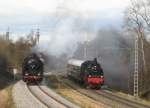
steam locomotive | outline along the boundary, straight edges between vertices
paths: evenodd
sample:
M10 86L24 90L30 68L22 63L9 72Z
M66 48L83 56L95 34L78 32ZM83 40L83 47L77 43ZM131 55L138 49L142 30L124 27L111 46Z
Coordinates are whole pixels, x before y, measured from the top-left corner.
M72 78L76 80L86 87L95 88L95 87L97 88L101 88L101 87L104 83L104 77L103 70L100 65L97 61L96 58L93 60L84 61L72 59L68 61L67 68L67 76L70 78Z
M43 78L43 74L44 68L43 67L43 63L38 56L34 53L32 53L32 54L25 58L23 63L22 66L22 77L24 82L41 82Z

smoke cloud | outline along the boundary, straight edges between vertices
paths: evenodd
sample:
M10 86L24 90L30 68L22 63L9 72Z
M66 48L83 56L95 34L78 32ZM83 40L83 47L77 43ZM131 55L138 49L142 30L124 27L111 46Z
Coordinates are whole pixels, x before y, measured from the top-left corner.
M131 42L127 40L129 39L124 38L121 32L121 31L110 28L106 30L105 31L103 27L100 31L92 30L91 26L90 28L89 19L83 19L78 12L77 14L76 12L76 17L72 16L72 14L70 10L66 9L61 9L59 8L54 15L56 19L56 23L54 27L50 30L49 34L49 38L47 42L45 43L40 43L34 48L39 52L41 52L47 55L49 55L49 60L50 58L49 65L51 66L55 64L56 65L50 68L60 68L65 67L65 63L66 64L68 59L73 57L77 59L84 59L84 47L85 35L90 35L90 37L87 46L87 59L93 59L94 57L98 57L100 63L101 63L102 67L104 70L104 74L106 79L106 83L111 86L124 90L128 90L129 76L132 69L130 67L132 54L131 53L128 49L134 47L130 44Z
M79 27L80 26L76 25L76 19L71 19L67 18L69 19L61 20L59 21L57 27L52 30L49 35L49 40L45 43L40 43L35 47L38 51L47 53L48 55L52 55L58 57L59 57L64 54L67 54L69 58L70 57L71 57L77 48L78 44L78 42L82 42L83 38L82 33L83 35L82 31L78 31Z

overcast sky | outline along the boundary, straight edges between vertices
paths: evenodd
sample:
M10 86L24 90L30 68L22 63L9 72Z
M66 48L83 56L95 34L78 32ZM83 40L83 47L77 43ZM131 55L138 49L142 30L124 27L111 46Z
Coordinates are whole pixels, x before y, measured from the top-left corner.
M118 27L121 27L122 23L123 12L125 8L129 3L129 0L0 0L0 32L4 32L7 28L9 26L11 32L19 32L21 33L30 31L30 29L34 29L39 28L41 29L41 32L47 32L57 27L60 20L73 19L77 19L81 21L82 21L83 26L87 26L90 28L106 27L106 26L110 25Z

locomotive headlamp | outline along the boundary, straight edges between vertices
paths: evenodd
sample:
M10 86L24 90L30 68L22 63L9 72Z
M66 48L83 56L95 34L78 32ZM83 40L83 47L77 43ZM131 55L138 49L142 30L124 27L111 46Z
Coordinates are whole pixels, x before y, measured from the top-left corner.
M27 76L30 74L26 73L24 74Z
M101 76L101 78L104 78L104 76Z
M90 74L88 77L92 77Z

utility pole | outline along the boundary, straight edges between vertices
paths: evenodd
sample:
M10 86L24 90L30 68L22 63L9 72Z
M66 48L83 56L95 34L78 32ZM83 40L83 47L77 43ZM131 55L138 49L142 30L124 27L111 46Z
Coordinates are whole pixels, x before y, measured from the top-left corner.
M84 60L88 59L87 58L87 51L88 43L90 40L87 35L87 32L85 32L84 37Z
M139 96L139 67L138 69L139 63L139 51L142 52L142 58L144 67L144 71L147 73L146 61L145 58L144 45L143 40L144 34L142 33L144 33L142 28L140 24L139 29L139 31L136 37L135 38L135 62L134 77L134 95L137 99ZM139 49L139 41L141 44L141 49ZM145 87L143 84L144 88L145 90Z
M141 32L141 39L140 37L141 42L141 46L142 56L144 69L144 73L146 73L147 76L147 69L145 57L144 46L143 40L144 36L143 32ZM144 78L143 81L144 91L146 88L146 87L144 83ZM143 75L144 75L145 74L143 74Z
M6 41L9 41L9 36L10 32L9 31L9 26L6 32L6 38L5 36Z
M88 59L87 58L87 41L85 41L84 44L84 60Z
M87 56L87 36L85 32L84 37L84 60L86 60Z
M139 71L138 66L139 52L139 37L138 34L135 38L135 61L134 74L134 95L137 99L139 95L139 81L138 83L139 79Z
M40 29L37 29L36 36L36 43L39 43L40 36L40 32L39 31Z

